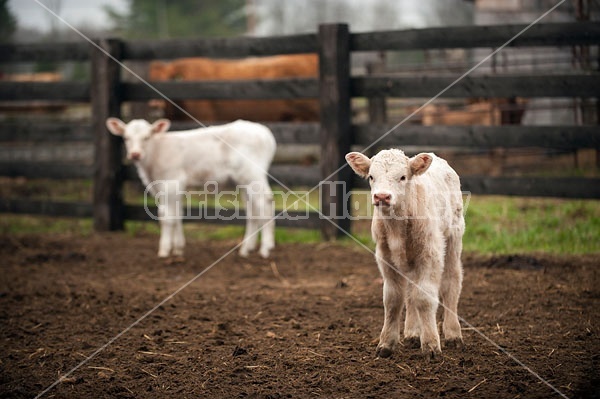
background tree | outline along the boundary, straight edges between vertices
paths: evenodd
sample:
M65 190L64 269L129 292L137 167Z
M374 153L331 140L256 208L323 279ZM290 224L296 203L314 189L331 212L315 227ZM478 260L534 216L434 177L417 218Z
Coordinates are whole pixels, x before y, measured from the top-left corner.
M122 14L110 7L105 7L105 11L113 22L115 32L126 38L139 39L195 37L199 36L208 37L223 37L243 34L246 30L246 22L239 11L245 7L245 0L180 0L176 2L165 0L128 0L128 11Z
M17 23L15 16L13 15L8 7L8 0L0 0L0 42L6 42L10 41L14 32L16 31Z

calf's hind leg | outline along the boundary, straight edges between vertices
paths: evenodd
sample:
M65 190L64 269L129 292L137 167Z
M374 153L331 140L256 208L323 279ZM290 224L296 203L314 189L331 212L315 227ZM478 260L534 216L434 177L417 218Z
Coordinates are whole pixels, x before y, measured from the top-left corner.
M261 235L261 243L259 253L263 258L267 258L274 247L274 214L273 195L270 187L266 179L254 182L246 188L246 203L247 221L244 241L240 250L240 255L245 256L251 251L255 249L259 232Z
M450 347L462 345L462 334L457 312L458 302L462 288L463 272L461 260L462 243L460 238L456 237L450 237L447 241L445 260L445 266L441 282L440 293L441 299L444 306L443 329L445 341L445 345Z
M257 218L259 226L261 230L261 243L259 253L264 258L268 258L271 250L275 247L275 227L274 212L273 193L265 177L260 186L260 192L257 204L259 205L257 211Z
M254 203L255 199L251 194L251 187L246 187L244 190L245 201L246 205L246 223L244 237L238 254L243 257L247 257L251 251L255 250L258 237L258 223L255 216L255 207Z

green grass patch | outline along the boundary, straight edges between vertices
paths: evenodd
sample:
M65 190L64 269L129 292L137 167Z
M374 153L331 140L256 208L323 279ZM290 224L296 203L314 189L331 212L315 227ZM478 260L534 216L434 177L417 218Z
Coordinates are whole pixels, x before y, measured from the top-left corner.
M70 234L88 236L93 233L93 224L91 219L87 218L78 219L64 218L58 218L42 216L16 215L8 214L2 214L0 217L0 233L12 235L37 234Z
M466 233L463 241L465 251L486 254L530 253L541 252L557 254L571 254L600 253L600 202L592 200L571 200L486 196L473 196L466 207ZM0 218L0 232L4 234L63 234L90 235L93 231L91 219L75 219L3 214ZM198 221L184 224L187 240L241 240L244 230L244 226L219 226ZM276 240L278 244L289 243L317 243L321 241L320 231L277 227ZM147 222L127 221L126 232L131 236L160 234L157 222ZM369 247L374 248L370 236L370 220L362 220L353 223L352 230L355 238ZM366 214L370 206L366 196L358 196L355 214ZM295 197L277 193L276 197L278 211L292 203ZM318 203L318 190L309 195L309 202L315 207ZM357 245L351 238L344 238L338 241L343 245ZM297 210L304 210L306 205L301 203Z
M596 201L505 197L481 197L475 196L471 200L466 213L467 228L463 242L465 250L483 253L505 254L510 253L541 252L560 254L600 253L600 202Z

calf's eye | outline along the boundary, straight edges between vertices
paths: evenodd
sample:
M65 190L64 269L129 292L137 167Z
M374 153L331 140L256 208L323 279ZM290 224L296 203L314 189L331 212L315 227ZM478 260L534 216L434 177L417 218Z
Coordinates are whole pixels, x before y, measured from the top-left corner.
M372 175L369 175L368 178L368 180L372 182L373 180L374 182L374 179Z
M405 181L406 180L406 176L402 176L400 179L401 181Z

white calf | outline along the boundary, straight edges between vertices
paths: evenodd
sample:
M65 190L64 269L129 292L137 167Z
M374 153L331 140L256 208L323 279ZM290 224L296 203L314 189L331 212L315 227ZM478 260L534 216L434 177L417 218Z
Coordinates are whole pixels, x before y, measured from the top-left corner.
M256 247L258 229L263 228L259 254L266 258L274 247L274 221L270 221L274 213L272 192L267 179L267 172L275 152L276 142L270 130L263 125L241 120L224 125L164 134L170 128L170 120L161 119L151 124L144 120L133 120L127 124L116 118L108 118L106 124L110 132L124 138L128 159L134 161L141 179L147 187L154 181L153 188L164 194L165 206L159 208L161 232L158 257L182 256L185 243L181 219L181 192L190 186L200 186L208 182L215 182L220 185L232 181L244 188L247 218L245 236L239 252L244 257Z
M461 261L462 241L465 226L459 177L446 161L431 153L423 153L409 159L401 150L393 149L382 151L370 159L361 153L353 152L346 155L347 162L358 175L369 180L375 210L372 223L372 233L376 246L376 260L384 281L383 294L385 317L377 350L377 356L386 357L391 355L395 345L400 341L400 321L402 309L406 308L404 328L404 340L412 346L420 344L422 351L430 357L441 352L439 336L436 323L436 313L440 296L444 305L443 330L447 346L462 344L461 328L456 312L462 285L462 265Z

